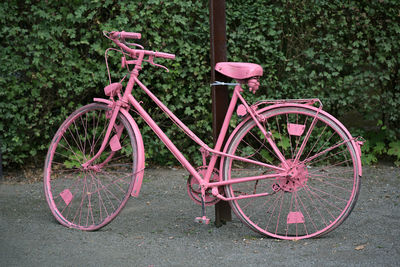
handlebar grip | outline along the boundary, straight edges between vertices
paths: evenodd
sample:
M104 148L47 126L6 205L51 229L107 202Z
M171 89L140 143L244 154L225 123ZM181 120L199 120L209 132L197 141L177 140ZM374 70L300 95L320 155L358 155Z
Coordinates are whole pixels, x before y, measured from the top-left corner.
M124 39L126 38L131 39L141 39L141 34L139 33L129 32L125 32L123 31L119 34L121 34L121 38Z
M113 32L112 35L113 38L117 38L126 39L124 38L131 39L141 39L141 35L140 33L128 32L123 31L121 32Z
M157 57L168 59L175 59L175 55L173 54L166 53L162 52L155 52L154 56Z

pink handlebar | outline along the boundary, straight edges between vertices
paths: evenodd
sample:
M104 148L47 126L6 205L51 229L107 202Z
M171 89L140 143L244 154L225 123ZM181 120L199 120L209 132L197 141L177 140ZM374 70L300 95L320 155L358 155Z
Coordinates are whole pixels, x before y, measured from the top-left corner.
M145 55L161 58L170 59L175 59L175 55L167 53L151 51L140 49L139 50L130 48L131 47L128 46L133 44L126 43L124 39L126 38L129 39L138 39L142 38L140 33L128 32L123 31L121 32L110 32L108 36L107 37L109 38L120 47L132 55L134 55L138 53L142 53Z
M154 56L156 57L168 59L175 59L175 55L173 54L166 53L162 52L155 52Z
M140 33L126 32L122 31L121 34L121 38L123 39L127 38L128 39L141 39L141 35Z
M124 38L131 39L141 39L141 35L140 33L128 32L123 31L121 32L113 32L112 35L113 38L117 38L126 39Z

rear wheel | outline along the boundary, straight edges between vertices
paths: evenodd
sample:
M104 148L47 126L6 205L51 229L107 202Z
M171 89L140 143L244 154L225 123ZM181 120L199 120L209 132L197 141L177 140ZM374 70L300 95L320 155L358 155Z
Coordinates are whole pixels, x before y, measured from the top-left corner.
M285 172L262 167L229 158L225 158L223 163L222 176L225 181L244 177L257 176L268 174L285 174L285 176L277 176L273 178L228 185L224 188L228 198L264 193L268 193L267 196L239 199L230 201L233 210L240 219L252 229L262 234L277 238L288 239L298 239L318 236L325 234L339 226L347 217L355 205L360 188L359 169L356 152L352 139L342 125L324 112L318 114L315 110L303 107L279 107L262 113L263 120L262 124L266 131L271 133L274 141L286 160L286 164L282 164L265 138L253 120L249 120L238 129L228 145L226 153L232 154L280 167L288 166ZM305 148L296 162L296 156L302 145Z
M127 119L120 113L117 117L115 125L111 134L109 143L99 158L94 161L88 168L83 168L82 164L88 161L98 152L104 138L111 114L111 109L103 104L95 103L82 107L69 116L56 133L49 148L45 164L44 183L44 190L48 204L54 216L62 225L83 230L96 230L108 224L121 210L128 200L133 187L135 175L137 171L137 144L136 137Z

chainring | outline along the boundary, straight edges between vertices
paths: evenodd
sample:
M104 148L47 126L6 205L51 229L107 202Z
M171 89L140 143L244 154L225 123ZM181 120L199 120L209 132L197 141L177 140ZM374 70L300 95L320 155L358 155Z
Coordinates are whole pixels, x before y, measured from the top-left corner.
M190 175L187 181L187 191L189 196L196 204L201 205L201 191L199 182L191 175ZM205 198L204 202L205 206L211 206L216 204L216 203L220 201L220 199L216 197L212 194L212 190L213 189L209 188L205 191ZM214 169L211 176L210 181L211 183L220 181L219 173L218 170ZM201 166L196 169L202 178L206 174L207 168L207 166Z

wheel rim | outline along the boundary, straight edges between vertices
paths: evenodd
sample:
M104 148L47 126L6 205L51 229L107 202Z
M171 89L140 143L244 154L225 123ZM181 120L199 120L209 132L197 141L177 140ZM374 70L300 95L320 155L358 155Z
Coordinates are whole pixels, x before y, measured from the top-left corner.
M311 133L320 133L316 136L311 135L307 146L298 162L294 163L296 155L312 123L315 112L307 109L299 108L283 108L265 112L263 126L272 133L278 147L287 160L288 169L284 171L290 175L278 177L271 179L232 185L226 187L227 197L234 197L245 194L264 193L271 193L265 197L236 200L231 202L234 211L240 219L254 230L268 236L285 239L298 239L319 236L336 228L348 215L353 207L358 193L359 183L354 148L350 142L345 142L341 145L336 145L349 139L339 125L321 114ZM264 139L260 138L259 131L254 123L250 122L243 125L242 129L237 132L228 149L228 153L242 156L277 166L283 166L278 161L271 148ZM225 180L255 175L279 173L281 172L261 168L257 166L244 165L233 160L227 159L222 173ZM326 150L330 147L334 149Z
M136 146L133 132L127 120L119 114L116 124L110 137L117 135L118 128L121 133L120 138L116 137L119 141L114 141L114 153L109 144L98 160L86 169L80 166L94 156L99 149L105 134L110 111L105 105L93 104L84 107L74 113L65 121L56 134L49 149L46 161L44 186L45 186L46 197L53 214L60 223L66 226L86 230L96 230L110 222L120 211L128 199L133 186L133 181L136 165Z

